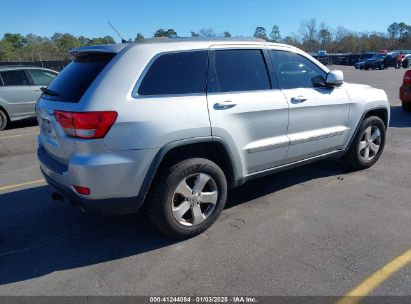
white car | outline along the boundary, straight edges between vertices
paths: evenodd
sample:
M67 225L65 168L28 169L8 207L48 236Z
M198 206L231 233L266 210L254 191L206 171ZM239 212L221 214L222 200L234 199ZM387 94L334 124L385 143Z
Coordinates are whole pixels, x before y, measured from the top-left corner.
M145 201L151 220L164 232L173 237L190 237L208 229L224 209L228 188L236 187L252 179L331 156L341 156L350 167L356 169L367 169L377 162L383 150L390 117L390 108L385 91L364 85L344 83L342 71L332 71L301 50L287 45L251 40L150 39L135 43L78 48L72 51L76 59L66 67L44 92L37 104L37 113L41 130L38 153L41 169L47 181L56 190L55 199L67 198L85 210L114 214L135 213Z

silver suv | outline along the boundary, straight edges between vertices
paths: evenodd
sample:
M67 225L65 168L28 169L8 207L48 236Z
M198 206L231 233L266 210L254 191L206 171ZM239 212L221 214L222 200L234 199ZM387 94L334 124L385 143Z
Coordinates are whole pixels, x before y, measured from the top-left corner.
M9 122L35 116L35 104L41 93L41 87L47 86L56 77L58 73L52 70L43 68L19 66L0 66L0 131L6 128Z
M227 195L227 189L238 186L251 179L326 157L340 155L352 169L365 169L376 163L384 148L386 132L390 117L389 106L385 92L368 86L344 83L342 72L329 70L319 62L300 50L290 46L251 40L217 40L153 39L131 44L118 44L74 49L71 53L75 58L49 86L37 103L37 112L40 128L38 155L42 171L47 181L56 191L53 195L55 199L67 198L83 209L108 214L123 214L136 212L145 202L150 218L165 233L173 237L189 237L200 233L210 227L223 210Z

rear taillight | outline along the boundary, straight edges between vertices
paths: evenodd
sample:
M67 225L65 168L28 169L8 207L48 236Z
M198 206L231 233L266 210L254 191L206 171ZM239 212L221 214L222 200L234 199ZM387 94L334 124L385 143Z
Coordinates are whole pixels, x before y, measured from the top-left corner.
M104 137L112 126L116 120L117 116L117 112L112 111L96 112L77 112L55 111L54 113L57 120L63 129L66 135L70 137L85 139L95 139L104 138Z
M411 70L409 70L405 73L403 83L405 85L411 84Z

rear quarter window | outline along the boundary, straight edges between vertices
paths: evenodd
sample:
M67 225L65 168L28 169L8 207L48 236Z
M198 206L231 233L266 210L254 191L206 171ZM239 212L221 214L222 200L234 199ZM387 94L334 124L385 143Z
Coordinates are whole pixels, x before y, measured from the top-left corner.
M87 53L78 55L70 64L66 66L63 70L52 82L48 88L58 94L60 96L51 96L43 93L44 98L57 101L70 102L78 102L99 74L115 55L110 53Z
M35 85L40 86L48 86L51 82L52 80L56 78L57 75L58 74L53 72L45 70L30 70L30 73Z
M175 95L186 94L205 93L206 83L207 51L190 51L186 52L170 53L160 55L149 67L142 80L138 89L137 93L144 96L153 95Z

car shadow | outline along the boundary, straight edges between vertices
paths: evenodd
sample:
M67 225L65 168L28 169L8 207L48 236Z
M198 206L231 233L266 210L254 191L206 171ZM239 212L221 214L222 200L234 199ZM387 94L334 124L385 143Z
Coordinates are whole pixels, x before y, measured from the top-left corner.
M145 253L174 244L180 241L164 237L149 221L143 211L136 215L118 216L96 216L84 213L67 203L55 202L50 199L51 190L47 185L34 188L16 191L0 195L0 285L7 284L40 277L56 271L73 269L128 257ZM342 174L346 172L343 166L338 159L328 159L320 162L255 180L229 192L226 208L232 208L240 204L247 204L251 200L309 180Z
M37 120L35 117L31 117L29 118L23 119L15 121L10 122L8 126L7 125L7 130L23 128L28 127L37 126L38 124Z
M391 112L390 127L393 128L407 128L411 127L411 113L405 112L402 108L402 106L391 106Z

